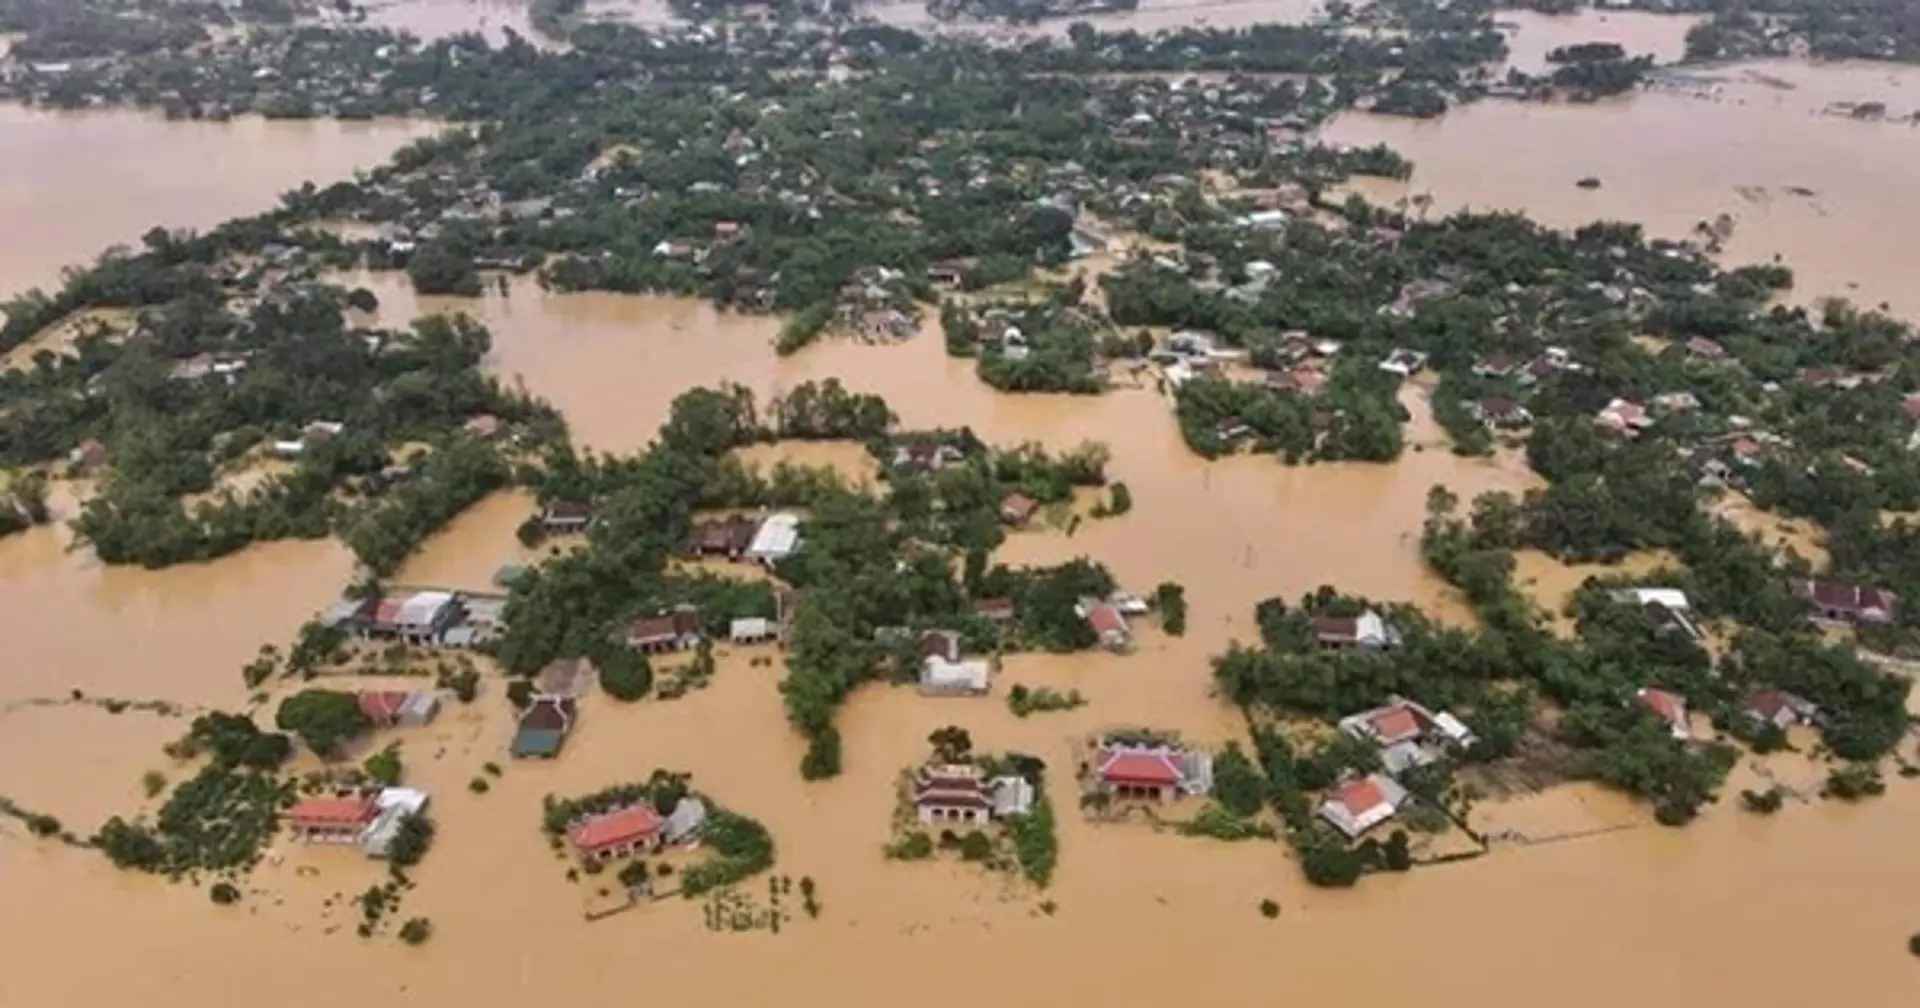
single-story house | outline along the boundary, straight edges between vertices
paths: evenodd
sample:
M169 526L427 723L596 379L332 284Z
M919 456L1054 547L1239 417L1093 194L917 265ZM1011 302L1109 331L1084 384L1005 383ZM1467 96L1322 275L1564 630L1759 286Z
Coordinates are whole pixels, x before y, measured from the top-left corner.
M413 788L392 787L383 789L375 799L379 811L376 819L364 832L361 841L362 851L370 857L386 858L400 828L408 818L421 815L429 802L429 794Z
M1341 650L1358 648L1383 649L1399 645L1399 634L1376 612L1369 610L1356 617L1315 616L1312 621L1317 642L1322 649Z
M473 437L483 440L490 440L498 436L503 428L503 423L500 418L491 414L482 413L469 416L463 426L466 433Z
M896 446L892 466L905 472L922 473L935 472L964 458L963 452L951 445L928 440L915 440Z
M1319 808L1319 815L1350 839L1354 839L1396 815L1409 798L1405 789L1390 777L1378 773L1348 780L1333 788Z
M551 535L575 534L585 531L593 519L593 509L589 503L576 501L557 501L546 506L541 513L540 520L543 530Z
M671 845L680 845L693 842L707 819L708 811L702 799L693 795L685 795L677 802L673 811L665 819L663 830L664 843Z
M797 515L782 512L769 515L756 530L746 552L747 557L769 565L789 557L799 546L799 519Z
M944 656L936 654L924 656L920 678L920 691L927 695L977 695L989 692L991 679L991 663L986 659L949 660Z
M1476 401L1471 408L1475 417L1483 423L1491 426L1507 428L1523 427L1532 423L1532 413L1514 399L1502 396L1487 396Z
M1100 644L1111 651L1120 652L1131 646L1131 637L1126 618L1113 603L1088 597L1076 604L1076 612L1089 626L1097 636Z
M1794 694L1778 690L1764 690L1751 695L1742 706L1742 713L1757 725L1772 725L1782 730L1799 725L1814 724L1819 716L1819 710L1814 704Z
M1379 365L1380 370L1405 378L1419 374L1425 367L1429 359L1426 353L1408 348L1395 348Z
M1883 624L1891 622L1895 615L1896 595L1882 588L1820 579L1793 579L1788 583L1792 594L1810 607L1816 619L1853 624Z
M587 861L605 861L635 853L655 850L664 840L665 822L650 805L640 804L586 818L568 829L568 839L581 859Z
M1464 749L1474 744L1476 737L1466 725L1449 712L1435 712L1416 702L1393 696L1387 705L1340 719L1339 728L1350 736L1371 742L1381 748L1382 765L1391 774L1398 774L1410 768L1427 765L1439 759L1445 748Z
M694 527L690 552L703 557L722 557L735 560L740 559L753 544L757 523L743 516L699 523Z
M1656 687L1644 687L1635 692L1639 702L1669 726L1672 737L1683 742L1691 739L1692 734L1687 705L1685 698L1676 693Z
M978 264L977 259L969 258L960 258L931 263L926 270L927 281L936 288L951 289L961 287L973 273Z
M1631 438L1637 436L1639 431L1653 425L1654 421L1643 406L1634 402L1617 398L1610 401L1596 416L1596 423L1605 430L1620 436Z
M958 823L983 826L990 821L994 802L979 768L964 764L924 766L915 774L912 785L912 799L919 822L929 824Z
M1015 606L1011 599L997 598L975 600L973 610L976 614L996 622L1009 622L1017 616Z
M1020 776L1008 775L995 778L988 787L994 802L993 815L997 819L1030 813L1037 795L1031 782Z
M1641 608L1657 632L1680 632L1696 642L1704 639L1703 633L1693 619L1690 602L1684 592L1669 588L1630 588L1612 592L1613 600Z
M595 681L594 670L585 659L577 657L555 659L537 674L535 683L538 693L547 697L572 699L584 696Z
M1139 745L1107 742L1098 749L1097 784L1101 792L1120 799L1144 799L1170 802L1185 794L1205 794L1212 789L1212 758L1206 753L1170 745Z
M763 643L777 638L779 634L778 628L774 621L763 618L743 618L732 620L729 626L729 639L731 643L739 645L749 645Z
M375 726L402 726L415 727L427 724L437 716L440 708L440 699L437 692L430 690L400 691L369 691L360 691L357 696L361 710Z
M628 646L644 653L659 653L690 649L698 645L703 636L698 610L683 604L668 613L638 619L630 625L626 639Z
M1004 523L1015 526L1025 525L1039 508L1039 502L1025 493L1015 491L1004 496L999 507L999 516Z
M442 635L464 616L462 597L453 592L432 590L384 596L368 600L345 600L328 613L327 620L343 625L364 637L395 638L417 645L440 644Z
M369 795L346 797L318 797L303 799L287 812L286 821L295 839L309 843L358 844L367 830L378 818L380 810L376 797Z
M1689 339L1685 345L1687 351L1690 356L1703 360L1714 361L1724 360L1728 355L1728 351L1719 343L1707 337L1696 336Z
M537 696L519 718L514 736L510 745L510 754L517 758L535 757L550 758L558 755L568 734L577 723L577 706L573 697Z

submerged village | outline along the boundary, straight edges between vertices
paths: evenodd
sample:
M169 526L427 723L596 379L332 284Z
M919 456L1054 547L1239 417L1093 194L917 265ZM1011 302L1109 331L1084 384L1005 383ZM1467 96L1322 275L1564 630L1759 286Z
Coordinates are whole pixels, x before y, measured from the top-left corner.
M1087 885L1058 884L1080 858L1123 889L1207 848L1259 860L1218 898L1275 929L1336 899L1617 834L1684 835L1717 818L1775 827L1841 807L1868 820L1920 777L1912 687L1920 643L1920 335L1891 309L1798 290L1792 261L1725 262L1730 219L1671 236L1613 220L1554 230L1513 212L1443 212L1430 197L1367 198L1417 170L1393 149L1327 143L1321 132L1343 115L1430 119L1485 102L1589 106L1679 79L1652 58L1600 40L1554 48L1544 74L1513 68L1495 4L1381 0L1243 28L1110 29L1132 8L1059 3L929 5L925 30L853 6L676 1L660 24L561 0L533 0L530 36L414 38L347 3L0 2L0 98L54 110L144 109L186 121L412 118L447 124L351 179L306 181L269 210L201 230L158 228L0 306L0 554L35 543L111 571L212 571L282 547L326 544L283 624L235 627L251 658L183 696L54 655L0 700L0 719L57 711L142 724L137 797L93 821L0 779L0 843L154 882L116 901L180 891L303 938L453 947L480 912L441 897L498 880L567 928L831 934L863 926L835 894L920 891L1017 920L1075 928ZM590 415L499 362L513 313L570 297L699 308L712 332L622 323L622 340L670 347L589 364L609 400ZM1918 61L1909 22L1782 0L1759 15L1685 3L1616 5L1689 18L1686 72L1764 56ZM1002 22L1060 27L1015 41L977 28ZM1920 955L1920 918L1889 947ZM907 916L902 936L960 928Z

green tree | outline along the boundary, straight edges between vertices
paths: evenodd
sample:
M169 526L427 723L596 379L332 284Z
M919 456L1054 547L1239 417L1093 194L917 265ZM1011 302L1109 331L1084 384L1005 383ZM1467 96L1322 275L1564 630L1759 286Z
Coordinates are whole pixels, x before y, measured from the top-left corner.
M307 689L282 701L276 715L276 727L299 736L316 754L329 758L338 752L340 746L364 733L371 725L355 694L322 689Z
M595 658L601 687L608 695L616 700L629 703L642 699L651 691L653 683L653 670L646 656L625 645L615 645L604 649Z
M399 744L392 743L370 756L363 764L363 769L368 778L384 786L393 786L399 784L404 771Z
M1229 742L1214 759L1214 784L1212 795L1224 807L1235 814L1244 817L1255 815L1264 804L1267 795L1268 783L1266 777L1247 757L1237 742Z

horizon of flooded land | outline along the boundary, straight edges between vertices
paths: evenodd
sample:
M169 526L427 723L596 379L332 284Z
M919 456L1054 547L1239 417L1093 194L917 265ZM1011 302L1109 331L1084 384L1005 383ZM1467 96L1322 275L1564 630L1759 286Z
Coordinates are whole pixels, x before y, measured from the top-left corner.
M361 894L389 874L357 850L275 837L229 907L210 904L208 887L125 870L0 814L0 942L23 967L0 972L0 1004L192 1006L270 999L287 1008L365 1001L447 1006L529 996L558 1001L633 996L707 1006L829 997L846 1004L1204 999L1232 1007L1292 999L1517 1007L1550 996L1571 1008L1688 1001L1784 1005L1839 995L1867 1008L1903 1008L1915 990L1920 786L1889 771L1885 796L1857 804L1819 797L1830 767L1813 726L1791 729L1792 750L1740 754L1714 802L1682 830L1658 825L1653 804L1586 780L1471 802L1476 857L1369 875L1351 890L1310 886L1286 842L1192 837L1146 816L1106 822L1073 786L1088 737L1150 725L1207 749L1249 740L1249 711L1221 694L1213 659L1264 640L1255 605L1321 589L1416 607L1442 627L1481 630L1485 612L1435 572L1423 545L1435 485L1459 497L1544 490L1518 437L1502 437L1483 458L1455 454L1431 374L1397 385L1403 447L1396 460L1285 463L1271 452L1198 455L1165 379L1115 383L1099 395L1007 394L987 385L974 358L950 356L937 304L891 340L826 337L789 355L776 352L784 321L687 297L545 290L533 277L488 273L479 297L418 295L406 271L354 267L321 274L378 300L357 322L399 330L432 315L468 315L491 333L479 372L556 411L582 454L613 459L657 449L683 392L740 385L761 405L832 380L898 414L892 432L967 429L987 448L1105 446L1104 488L1078 487L1043 516L1009 530L989 560L1018 568L1098 561L1126 593L1184 585L1185 632L1163 630L1164 613L1132 620L1131 652L1030 650L998 656L989 696L937 697L876 681L857 686L833 714L845 760L838 777L802 781L808 742L789 719L784 648L719 641L710 680L679 697L624 704L590 688L559 759L508 759L518 726L500 663L483 656L477 701L447 700L429 725L379 730L350 750L356 762L400 742L409 786L430 792L437 836L404 890L401 918L432 918L431 942L356 938ZM1795 271L1790 304L1836 295L1920 319L1899 264L1920 204L1909 178L1920 130L1829 114L1836 103L1882 101L1903 115L1918 69L1780 60L1713 67L1709 83L1662 84L1588 105L1478 101L1420 121L1348 111L1316 133L1321 143L1393 147L1415 165L1410 179L1359 178L1345 186L1383 208L1430 195L1434 220L1456 210L1514 210L1553 228L1618 218L1677 241L1724 213L1734 221L1720 265L1783 263ZM0 671L0 800L50 815L81 839L115 816L156 816L164 795L207 763L166 753L198 714L247 711L268 729L277 704L304 689L413 690L436 686L433 656L393 675L369 647L353 667L247 685L240 670L268 643L283 651L360 576L354 548L335 536L251 544L220 559L153 570L101 563L70 526L105 481L55 479L50 522L0 539L0 606L10 659ZM128 110L61 113L0 105L0 222L13 226L0 262L0 297L58 285L63 271L161 226L199 229L271 209L284 191L353 177L441 127L420 120L172 122ZM584 921L582 894L614 877L578 870L566 842L541 830L547 802L645 778L655 768L687 772L700 793L767 827L775 864L714 899L663 900L604 920ZM924 861L889 858L903 771L929 762L929 737L947 725L966 728L976 753L1030 753L1047 762L1060 857L1046 889L943 851ZM543 514L534 492L506 478L427 536L386 581L497 594L500 572L600 546L523 535ZM1696 18L1588 10L1568 19L1501 11L1515 67L1541 68L1548 49L1601 38L1675 61ZM1671 549L1582 564L1518 548L1511 580L1564 639L1585 580L1683 567ZM423 35L531 33L529 5L508 0L392 0L370 20ZM878 494L891 461L854 440L768 439L721 453L762 474L783 463L822 468ZM1135 13L1092 18L1104 31L1307 20L1321 7L1303 0L1145 3ZM1819 567L1830 559L1823 528L1729 493L1711 510ZM1006 700L1013 686L1078 694L1085 705L1019 717ZM74 354L75 324L9 353L7 371L31 371L35 349ZM748 564L675 558L676 566L757 584L774 576ZM1045 274L1056 284L1121 268L1118 247ZM924 9L894 3L874 12L883 23L926 29ZM817 917L778 891L781 879L819 886ZM1743 790L1786 796L1777 816L1744 811ZM664 3L589 3L655 24ZM954 979L956 963L986 964L1000 990ZM688 667L692 654L654 655L655 682ZM1095 515L1117 482L1129 490L1126 514ZM241 484L281 471L264 464L220 471ZM683 876L693 854L656 856ZM80 945L113 950L72 967ZM326 768L302 751L290 774ZM1723 625L1702 646L1724 655ZM1907 734L1888 767L1916 751Z

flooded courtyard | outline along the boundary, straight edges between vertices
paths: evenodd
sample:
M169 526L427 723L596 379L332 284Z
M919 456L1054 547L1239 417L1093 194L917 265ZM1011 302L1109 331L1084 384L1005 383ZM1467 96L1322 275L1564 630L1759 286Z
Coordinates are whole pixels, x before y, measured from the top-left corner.
M433 792L440 835L406 907L437 922L436 941L422 949L356 938L341 904L382 875L356 853L277 844L240 907L212 907L203 889L117 872L100 856L33 839L0 817L0 940L18 967L0 972L0 1005L400 1004L430 1006L633 998L703 1005L1111 1002L1523 1005L1719 1004L1796 1005L1840 995L1865 1008L1905 1008L1920 982L1903 942L1918 928L1920 793L1902 780L1874 804L1794 806L1771 819L1741 814L1733 797L1684 831L1648 827L1645 811L1605 791L1568 787L1487 811L1490 825L1531 837L1602 833L1563 842L1505 844L1478 860L1367 880L1356 892L1310 890L1280 844L1207 842L1140 825L1092 824L1061 803L1059 873L1043 898L956 863L884 861L894 776L922 758L934 727L964 725L982 749L1031 751L1068 777L1071 740L1103 726L1150 723L1211 743L1241 734L1238 712L1211 695L1208 657L1254 635L1253 604L1329 584L1467 621L1467 610L1421 566L1417 541L1428 487L1443 482L1460 496L1537 486L1521 459L1454 457L1415 387L1402 396L1414 418L1400 462L1287 467L1268 457L1203 461L1185 448L1165 397L1141 388L1092 397L998 395L944 352L936 324L895 346L828 341L786 359L771 350L778 323L679 299L550 294L525 281L475 300L415 298L401 276L362 274L390 325L433 311L468 311L494 331L489 369L559 406L582 445L620 454L644 448L680 391L731 380L767 396L825 377L886 397L907 428L968 426L990 443L1105 444L1135 503L1128 516L1012 535L995 559L1016 564L1093 556L1139 592L1168 579L1185 585L1193 617L1184 638L1146 630L1134 655L1013 656L992 698L932 699L884 686L863 687L840 714L847 773L804 785L768 648L722 648L712 686L677 700L622 707L593 695L562 760L510 765L485 795L467 789L483 762L503 759L511 726L498 683L405 739L410 783ZM1397 145L1421 166L1412 186L1445 205L1514 206L1559 225L1612 215L1678 234L1720 211L1740 217L1730 258L1787 256L1804 288L1903 304L1896 249L1916 212L1910 126L1820 116L1827 100L1917 79L1879 69L1767 67L1796 90L1736 81L1710 99L1658 92L1588 108L1476 105L1430 125L1361 118L1336 125L1334 139ZM260 546L214 564L151 572L100 567L57 525L0 541L0 794L59 816L77 834L143 805L142 773L191 774L160 752L196 707L245 705L240 669L262 642L283 643L350 578L350 555L335 541ZM17 291L156 223L203 224L265 207L279 190L376 162L423 126L203 126L112 114L64 118L0 109L0 155L29 169L0 181L0 220L27 237L0 251L0 288ZM700 788L767 824L780 847L775 873L816 879L825 912L775 934L711 934L690 900L589 924L537 826L542 798L641 777L656 766L692 771ZM485 590L499 566L530 559L513 534L535 505L525 495L495 494L429 541L395 580ZM1021 720L1003 705L1008 683L1080 690L1088 706ZM749 455L869 474L869 462L844 446L777 446ZM1522 575L1550 607L1591 572L1527 558ZM166 699L180 714L104 710L86 698ZM104 174L103 149L151 170L145 179ZM522 5L461 4L506 24ZM1282 905L1277 921L1255 912L1262 897Z

